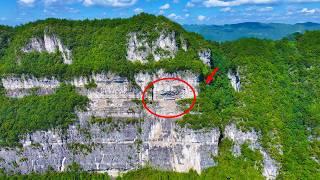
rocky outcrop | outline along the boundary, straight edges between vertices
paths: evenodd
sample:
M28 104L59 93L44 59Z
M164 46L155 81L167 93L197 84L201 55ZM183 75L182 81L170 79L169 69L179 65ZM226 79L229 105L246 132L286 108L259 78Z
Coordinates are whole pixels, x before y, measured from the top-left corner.
M236 71L230 70L229 69L228 76L228 77L230 81L232 86L236 92L240 92L241 88L240 76L239 72L239 68L238 67Z
M176 40L176 36L174 31L170 32L166 32L162 31L156 40L149 42L148 39L147 35L135 32L129 33L128 37L127 58L128 60L133 61L139 61L146 64L148 57L152 56L155 61L159 61L161 59L170 58L174 58L176 53L178 50L178 48Z
M279 172L279 163L272 159L268 153L264 150L258 141L259 137L259 134L253 130L249 132L241 132L243 131L237 129L235 124L231 124L231 125L226 126L224 132L224 137L229 139L233 141L234 145L232 151L235 156L237 156L241 155L241 145L247 142L252 150L259 150L263 157L263 174L266 178L267 179L276 179L277 176Z
M186 40L182 37L180 37L181 48L186 52L188 49L188 44L187 40Z
M185 172L192 168L199 172L204 168L215 165L210 156L217 155L219 131L215 128L210 131L194 131L176 126L173 121L163 120L156 121L148 119L141 124L127 124L123 125L117 129L111 124L105 124L86 126L81 126L79 130L76 126L72 126L68 129L67 134L63 135L59 130L53 131L41 131L30 134L22 141L23 145L23 149L0 149L0 156L4 161L0 162L0 167L8 171L12 171L16 173L44 172L50 167L57 171L64 171L70 163L75 162L79 164L85 171L92 171L123 172L134 169L147 164L164 169ZM84 128L90 134L90 138L86 138L82 133ZM142 129L140 133L139 128Z
M21 98L25 96L29 95L33 93L38 95L42 95L49 94L53 93L56 88L60 85L59 81L53 77L51 78L42 78L38 79L32 76L24 76L18 77L8 76L10 77L3 78L1 79L3 87L4 87L6 91L6 95L10 97Z
M227 126L223 133L217 128L194 130L178 126L174 120L156 118L143 109L141 103L141 91L151 82L159 78L176 77L183 79L194 87L197 95L199 82L198 76L188 71L182 71L171 74L160 70L155 73L139 73L134 76L134 83L120 76L110 73L93 74L89 77L79 77L63 83L74 85L79 93L88 97L90 101L86 111L77 112L77 121L65 131L58 129L53 129L46 131L38 131L28 134L20 141L24 148L0 148L0 167L6 171L25 174L32 172L44 172L50 168L59 171L65 171L72 162L77 162L85 171L92 171L107 172L113 175L136 169L147 164L161 169L185 172L193 169L200 173L203 169L217 165L212 158L218 155L219 138L223 136L230 139L234 142L233 152L235 156L241 155L241 145L246 142L250 142L250 148L262 152L264 166L263 175L268 179L273 179L277 176L279 169L278 163L272 159L259 143L259 133L254 131L244 132L238 130L234 124ZM178 114L182 112L176 101L187 98L192 98L193 94L189 88L179 81L163 81L155 84L147 96L156 103L148 104L157 114ZM51 93L61 84L54 78L48 79L23 76L19 78L8 77L1 80L8 95L12 97L21 97L28 94L30 89L36 88L43 89L51 89L47 93ZM91 81L97 85L92 88L86 87ZM12 92L17 90L25 92L14 96ZM101 122L94 122L95 118L105 119Z
M176 36L174 31L170 32L162 32L157 40L152 43L152 53L155 60L155 61L159 61L160 59L167 58L174 58L176 53L178 50L178 48L176 40Z
M71 50L66 47L56 35L52 34L53 35L49 35L46 33L45 32L43 37L34 37L30 39L30 40L22 49L23 52L27 53L35 51L36 52L43 52L54 53L57 51L59 51L61 53L63 61L66 64L70 64L72 63L71 54Z
M129 37L127 51L127 59L131 61L139 61L142 63L146 63L147 61L148 56L152 53L151 48L148 43L146 38L142 38L138 39L137 34L138 33L133 32L128 35Z
M89 96L90 102L86 112L77 112L78 120L75 124L71 125L64 134L60 129L55 129L47 131L39 131L26 135L21 142L24 148L1 148L0 151L0 168L17 173L44 172L50 167L57 171L64 171L73 162L78 163L84 170L91 171L106 171L110 173L123 172L130 170L135 169L147 164L164 169L185 172L190 169L194 169L199 172L205 168L215 165L215 163L211 157L216 156L218 152L219 130L215 128L208 130L193 130L179 127L173 120L158 119L142 110L141 104L133 100L140 99L141 93L141 89L151 81L158 76L174 76L185 77L190 84L197 85L197 76L189 72L180 72L173 75L160 71L155 74L140 74L135 77L138 86L134 86L126 79L113 74L99 74L93 75L88 79L83 77L74 79L70 84L75 85L79 93ZM175 82L168 82L165 84L160 84L155 87L155 92L151 94L171 92L173 89L167 89L167 86L176 86ZM92 117L106 118L113 117L113 122L96 123L92 121ZM177 99L184 98L189 98L190 93L182 89L179 95L173 97ZM96 88L88 89L84 85L93 80L97 84ZM159 100L163 98L160 94L159 97L155 95L154 99ZM144 121L137 120L144 119Z
M193 98L194 96L192 90L185 84L179 81L164 81L160 81L154 84L152 92L153 97L149 98L156 102L157 104L153 109L155 113L164 115L162 114L170 115L179 114L176 112L182 112L175 101L187 98ZM135 76L136 83L141 87L146 87L148 83L160 78L167 78L178 77L188 82L191 86L195 88L196 97L198 93L198 89L199 81L198 76L188 71L175 73L166 73L161 70L154 74L140 73Z
M209 49L202 49L204 50L200 50L198 53L198 55L201 61L205 64L209 66L211 66L211 55L212 57L211 52L211 50Z
M70 83L76 87L79 93L88 97L90 101L89 109L92 113L91 116L104 117L139 117L139 113L141 113L141 106L134 101L140 99L141 95L140 88L136 87L130 82L125 78L116 75L114 74L109 73L105 74L93 74L90 79L86 79L82 77L75 79ZM97 88L88 89L84 86L90 81L92 81L96 84Z
M176 34L174 31L169 32L165 31L162 31L157 39L151 42L148 39L148 35L137 32L132 32L128 34L127 52L127 56L126 56L128 60L133 62L138 61L142 63L148 63L148 58L152 58L156 61L163 59L174 58L176 54L180 47L183 51L188 51L188 41L181 36L180 37L180 45L178 46ZM198 56L201 61L205 64L209 66L211 65L212 54L210 49L203 49L198 52Z

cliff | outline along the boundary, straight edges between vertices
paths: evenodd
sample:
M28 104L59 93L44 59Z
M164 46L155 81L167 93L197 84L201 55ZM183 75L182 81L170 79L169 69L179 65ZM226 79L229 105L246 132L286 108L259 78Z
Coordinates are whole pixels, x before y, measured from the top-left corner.
M25 135L21 140L22 148L2 148L0 152L1 161L0 166L6 170L24 174L32 172L42 173L51 168L57 171L64 171L69 164L76 162L86 171L92 171L107 172L113 176L149 164L155 167L180 172L186 172L193 169L200 173L204 169L218 164L211 158L218 155L220 138L223 136L235 142L233 152L237 155L241 154L240 145L247 141L252 142L252 148L260 151L263 155L264 161L263 175L270 180L278 175L278 165L263 149L258 142L259 137L256 132L246 133L237 130L234 125L227 126L223 133L217 128L213 128L201 130L194 130L181 127L175 123L175 120L157 118L143 110L141 104L137 99L141 102L141 91L149 82L161 77L179 77L184 79L198 90L199 82L197 75L189 72L178 72L174 74L170 74L159 71L154 74L148 74L140 73L135 76L135 81L138 87L135 86L125 78L120 77L114 74L95 74L88 78L81 77L65 83L69 83L75 86L80 94L87 96L90 100L87 110L77 112L77 122L73 124L65 131L58 129L52 129L48 131L39 131ZM153 87L154 101L164 101L153 107L158 114L169 113L178 114L180 109L176 103L179 99L192 98L193 94L184 87L184 91L177 91L178 96L174 94L167 99L173 99L172 103L165 101L161 95L173 90L167 87L176 87L178 83L168 81ZM8 95L12 95L13 90L23 93L13 97L21 97L27 94L28 89L37 87L51 90L57 87L58 83L54 80L44 82L44 80L8 77L2 80ZM87 89L84 85L93 80L96 84L95 88ZM108 121L108 117L113 119Z
M147 166L180 172L187 172L192 169L203 176L209 178L219 174L221 178L236 177L275 179L292 177L297 179L312 178L319 168L318 144L319 84L317 80L320 73L318 63L318 33L312 32L296 37L295 41L282 40L274 41L247 39L219 44L206 41L199 35L187 32L178 25L161 16L141 14L128 19L72 21L52 19L31 23L17 27L6 38L5 43L0 52L0 170L10 175L17 174L43 173L50 169L59 172L66 171L71 164L76 163L85 171L106 172L115 176ZM192 112L175 119L166 119L155 117L144 109L141 102L142 92L149 83L160 78L179 77L194 87L197 100ZM179 81L160 81L153 85L146 94L146 100L148 107L157 113L170 115L182 113L190 104L193 94L189 87ZM216 67L220 68L211 84L204 84L204 78ZM231 142L226 149L225 142Z

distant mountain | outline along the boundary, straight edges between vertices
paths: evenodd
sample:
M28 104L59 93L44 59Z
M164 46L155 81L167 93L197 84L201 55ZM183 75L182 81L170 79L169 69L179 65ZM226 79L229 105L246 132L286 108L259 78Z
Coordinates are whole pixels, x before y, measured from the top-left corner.
M207 40L222 41L228 41L235 40L240 38L249 37L254 37L264 39L270 39L277 40L296 32L303 32L307 30L320 30L320 24L310 22L293 24L271 23L246 22L245 23L222 25L183 25L184 28L189 31L198 33L204 36Z

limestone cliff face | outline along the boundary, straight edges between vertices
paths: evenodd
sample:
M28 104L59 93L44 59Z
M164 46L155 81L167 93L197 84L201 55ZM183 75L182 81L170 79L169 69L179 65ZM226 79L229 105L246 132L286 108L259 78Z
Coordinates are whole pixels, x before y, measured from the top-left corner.
M152 56L155 61L159 61L160 59L169 58L174 58L176 53L178 50L178 46L176 40L175 32L171 31L173 32L161 32L159 37L154 41L150 43L147 39L146 35L139 33L134 32L129 34L128 46L127 51L127 59L131 61L139 61L146 64L148 56Z
M0 168L6 171L25 174L33 172L44 172L52 168L57 171L65 171L68 166L74 162L78 163L84 170L89 171L107 172L115 176L127 171L136 169L147 164L158 168L180 172L186 172L193 169L200 173L204 169L218 164L211 158L218 155L220 137L231 139L234 143L233 152L235 156L241 155L241 145L249 141L251 150L257 150L263 155L263 175L268 179L275 179L278 174L280 166L276 161L272 159L259 143L260 134L254 131L248 132L243 132L237 129L234 124L230 124L222 132L217 128L194 130L178 126L173 119L160 119L150 114L141 105L141 93L150 82L160 78L180 77L194 87L196 97L199 92L199 75L186 71L180 71L176 73L167 73L161 70L154 73L139 73L134 76L134 83L126 78L110 73L93 74L88 77L76 77L69 81L61 82L55 77L36 78L32 76L9 76L1 78L1 83L5 90L8 97L15 98L21 98L32 94L43 95L52 94L63 83L75 86L78 93L88 97L90 101L85 111L77 111L77 121L65 130L59 129L53 129L46 131L38 131L25 135L20 141L22 148L0 148ZM180 36L180 48L177 44L175 32L162 32L157 39L149 43L144 36L138 33L129 33L128 38L127 60L146 63L151 55L157 61L164 58L174 58L179 48L188 52L188 42ZM148 107L158 114L173 115L184 111L176 102L188 98L193 98L194 94L187 85L178 81L161 81L153 85L146 95L147 100L152 100L153 104L147 103ZM28 53L33 51L53 53L59 50L65 63L72 64L71 51L65 47L55 35L49 35L45 33L43 38L33 38L21 51ZM209 66L211 65L212 53L210 49L203 49L198 52L199 60ZM240 92L240 76L238 71L229 71L228 76L235 90ZM98 123L93 120L97 118L113 119ZM86 85L93 81L97 87L87 89Z
M263 157L263 174L266 178L267 179L275 179L277 176L279 172L279 163L278 163L273 159L270 156L262 147L258 141L259 139L259 134L253 130L252 130L248 132L241 132L243 131L237 129L235 125L236 124L231 124L227 126L226 127L224 131L224 137L229 139L233 141L234 145L232 151L235 156L237 156L241 155L241 145L247 142L249 143L249 148L260 151Z
M146 35L138 32L133 32L128 34L127 51L127 59L130 61L139 61L142 63L147 63L150 56L156 61L163 59L174 58L180 47L184 51L188 51L188 42L181 35L180 40L181 43L179 47L176 39L179 39L174 31L169 32L163 31L156 40L148 43L148 39ZM199 50L198 55L199 59L206 65L210 66L211 62L211 49L202 49L204 50Z
M79 93L88 96L90 100L90 104L85 112L77 112L78 120L75 124L71 125L65 133L58 129L53 129L49 131L38 131L27 135L20 141L23 145L23 149L17 149L0 148L0 156L3 161L0 161L0 168L4 168L7 171L26 173L35 172L44 172L50 167L58 171L63 171L70 163L75 162L79 163L85 170L92 171L106 171L110 173L115 173L135 169L148 163L156 167L183 172L194 169L199 172L203 169L215 165L215 163L210 157L218 154L218 143L220 134L219 130L215 128L208 130L193 130L179 127L173 120L158 119L144 112L140 104L132 100L140 99L142 86L158 76L173 76L186 77L187 81L196 87L198 82L197 76L189 72L180 72L176 74L167 74L162 71L160 71L155 74L140 74L136 76L137 83L142 85L138 87L134 86L126 79L113 74L100 74L92 75L89 79L85 78L76 78L69 83L75 85ZM115 122L109 123L96 124L91 122L92 116L97 117L113 117ZM170 82L166 82L170 84L159 84L155 89L160 92L173 91L163 86L171 86ZM93 79L97 85L95 89L86 89L84 85ZM186 92L177 97L171 97L176 99L189 98L193 95ZM127 118L136 118L145 120L132 123L127 122ZM156 109L166 108L159 105ZM161 97L153 97L157 100L161 100ZM7 92L9 86L5 86ZM18 86L20 89L24 86Z
M221 133L218 128L199 130L194 130L177 126L174 120L156 118L145 111L137 100L141 100L141 91L152 81L160 77L180 77L195 87L197 96L199 80L196 74L186 71L169 74L160 70L153 74L143 73L136 74L134 84L125 78L110 73L94 74L87 78L79 77L65 83L74 85L79 93L88 97L90 101L86 111L77 113L78 121L72 125L64 132L60 129L52 129L48 131L38 131L27 135L20 141L24 148L0 148L0 168L18 173L43 172L51 168L57 171L63 171L73 162L79 163L84 170L91 171L107 172L113 175L140 167L147 164L164 169L185 172L193 168L199 173L205 168L217 165L211 157L218 155L219 138L223 135L235 142L233 150L236 157L241 153L240 146L245 142L250 142L250 147L261 152L264 158L263 163L264 168L263 175L268 179L274 179L278 174L279 166L258 143L259 135L255 131L243 132L235 128L233 124L229 126ZM150 95L157 103L151 106L158 114L173 113L177 114L182 111L176 103L177 100L194 97L192 92L181 83L170 81L154 84ZM2 83L9 97L19 97L29 95L29 89L36 88L47 90L45 94L52 93L61 83L53 77L49 79L22 76L2 78ZM113 117L113 122L96 123L92 122L92 117L103 118ZM92 81L96 83L96 88L87 89L85 85ZM137 119L135 121L127 121L131 119Z
M204 50L200 50L198 53L198 55L200 59L203 63L208 65L209 67L211 64L211 55L212 57L211 50L209 49L202 49Z
M29 41L22 49L23 52L28 53L33 51L38 52L43 52L45 51L49 53L54 53L57 51L59 51L61 53L63 61L66 64L71 64L72 62L71 54L71 50L66 47L57 36L53 34L51 35L50 35L46 33L45 32L43 37L34 37L29 40Z
M176 101L186 98L193 98L193 93L191 89L185 84L178 81L160 81L154 84L153 89L153 100L158 104L153 109L155 113L159 114L174 115L179 113L179 108L176 103ZM156 79L163 78L179 77L188 82L191 86L195 88L196 97L198 93L197 88L198 90L199 81L197 75L194 74L187 71L183 72L168 74L170 73L165 73L161 70L154 74L148 74L140 73L135 76L135 80L140 87L146 87L148 83Z
M232 86L236 92L240 92L241 88L241 84L239 70L239 66L236 71L234 71L230 69L228 73L228 77L230 81Z
M151 48L146 39L145 38L141 39L138 40L137 33L133 32L128 35L129 37L127 51L127 59L131 61L139 61L143 63L147 62L147 59L148 57L151 53Z
M1 79L3 87L6 89L6 95L10 97L14 97L19 98L29 95L32 93L35 93L39 95L49 94L53 93L55 89L59 86L60 82L53 77L49 78L42 78L38 79L32 76L24 76L18 77L11 76Z

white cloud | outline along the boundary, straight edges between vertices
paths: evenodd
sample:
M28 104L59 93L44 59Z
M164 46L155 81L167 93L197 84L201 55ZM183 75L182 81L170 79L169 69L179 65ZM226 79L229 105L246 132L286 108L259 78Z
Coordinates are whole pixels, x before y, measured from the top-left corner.
M54 4L52 3L57 3L59 1L57 0L44 0L44 3L47 5Z
M207 7L221 7L236 6L252 4L270 4L275 3L280 1L278 0L232 0L228 1L220 0L205 0L204 2L203 0L203 5Z
M18 3L22 5L29 6L33 6L36 1L42 2L45 6L49 6L58 4L61 5L78 3L82 3L83 5L88 6L98 5L102 6L121 7L130 6L135 4L138 0L18 0Z
M206 18L206 16L200 15L196 18L200 21L204 21Z
M18 3L22 5L29 6L33 6L35 2L35 0L18 0Z
M158 9L162 10L166 10L170 8L170 4L166 3L168 4L165 4L159 7L161 8Z
M182 17L178 15L174 14L176 13L170 13L172 14L168 15L169 18L177 20L180 19L182 19Z
M268 12L273 11L273 7L265 7L257 9L257 11L262 12Z
M80 11L78 9L70 7L67 7L65 8L67 12L68 11L70 13L79 13Z
M309 3L316 2L320 2L320 0L289 0L289 2L298 3Z
M121 7L131 6L133 5L138 1L136 0L84 0L83 3L85 6L89 6L98 5L104 6Z
M188 3L187 1L186 7L190 8L195 6L195 4L189 1Z
M189 17L191 15L187 13L186 15L185 13L185 17Z
M163 9L162 11L161 9L158 14L161 15L165 14L164 13Z
M220 11L225 12L232 12L232 9L230 7L226 7L221 9L220 10Z
M289 16L294 14L294 12L290 11L289 11L285 14Z
M144 11L143 10L142 8L135 8L134 11L137 15L138 14Z
M85 0L42 0L44 4L44 5L49 6L53 4L63 4L61 5L65 4L80 3L84 1Z
M320 9L313 9L303 8L300 12L306 15L312 15L316 13L320 13Z

